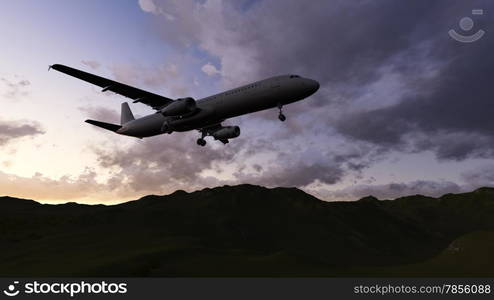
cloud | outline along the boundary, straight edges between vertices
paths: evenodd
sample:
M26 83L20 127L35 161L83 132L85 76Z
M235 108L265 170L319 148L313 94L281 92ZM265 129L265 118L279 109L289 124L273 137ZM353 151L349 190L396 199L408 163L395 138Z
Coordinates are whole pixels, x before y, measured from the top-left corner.
M431 22L430 4L408 3L404 5L390 1L375 3L364 1L347 2L343 1L313 1L302 4L298 1L261 1L254 4L246 11L241 11L228 1L209 1L199 2L191 0L184 1L166 1L154 2L157 7L171 11L179 17L172 21L164 19L162 29L167 42L175 42L177 46L187 46L196 45L219 59L225 80L236 83L240 80L256 80L260 77L281 73L302 72L305 76L316 75L316 79L324 82L359 82L373 79L380 65L398 52L413 45L414 40L405 38L396 38L396 32L404 32L408 36L423 28L417 25L417 20ZM401 12L407 12L407 17L403 18ZM388 30L391 24L396 27L392 30ZM278 9L283 4L283 10Z
M109 123L119 123L120 121L120 114L116 111L105 107L95 106L83 106L78 108L78 109L86 114L89 118L102 121Z
M394 152L417 153L432 150L440 160L465 160L476 157L491 158L494 154L493 121L489 78L493 77L494 58L489 54L494 40L487 36L477 43L461 44L449 38L447 31L458 26L458 21L474 7L494 8L489 1L436 1L432 4L418 1L318 1L302 2L294 0L274 1L255 1L246 6L228 1L152 1L152 6L141 3L141 9L155 14L160 23L159 29L167 44L183 52L198 48L208 54L215 64L203 64L202 71L209 75L218 75L225 89L273 75L294 73L318 80L322 86L318 92L305 101L283 108L289 119L281 130L271 110L237 119L242 124L243 136L232 143L243 142L244 154L229 157L230 181L305 186L320 182L331 185L349 176L359 176L369 166L386 157L386 153ZM434 191L458 190L453 182L418 182L406 183L403 193L415 190ZM476 28L493 31L492 15L475 18ZM218 156L212 165L202 165L203 171L226 163ZM312 156L315 148L322 154ZM165 17L164 11L174 18Z
M215 66L208 62L208 63L202 66L201 70L206 74L209 76L214 76L212 75L220 74L220 72Z
M406 151L418 152L428 150L434 150L440 159L464 160L470 157L493 157L494 138L492 134L494 123L491 117L492 113L491 97L493 90L488 78L494 75L492 69L483 67L494 65L494 60L488 57L489 49L493 46L492 41L486 39L482 45L475 46L470 49L454 49L454 47L462 47L456 44L449 46L453 49L437 50L443 58L448 58L449 62L444 64L438 71L436 77L427 84L422 84L416 87L422 92L413 96L405 95L395 104L387 107L363 111L351 112L341 117L336 126L340 132L352 138L367 141L376 145ZM441 49L441 44L436 46Z
M177 133L148 138L138 141L127 148L119 146L95 146L91 148L96 155L99 167L111 171L111 181L117 186L126 186L134 192L149 193L159 193L170 192L176 189L193 190L217 185L247 183L269 186L286 186L307 187L313 185L329 185L337 183L350 174L357 176L374 161L379 154L362 145L354 145L353 149L346 147L321 148L315 145L311 150L304 147L286 147L291 143L300 142L299 138L273 143L254 132L247 132L240 138L234 139L227 146L210 139L206 147L199 147L194 143L199 133Z
M16 75L9 79L10 78L2 77L0 78L0 82L2 82L5 88L5 93L4 91L3 96L9 99L17 99L24 96L28 95L29 91L28 89L31 84L31 82L30 81L19 77L19 76Z
M247 183L261 185L271 187L279 186L290 187L303 187L311 184L316 181L327 184L333 184L339 182L345 174L345 172L341 165L328 160L325 164L317 163L313 163L305 164L299 161L294 162L286 161L282 161L285 163L272 166L264 171L259 171L256 169L257 174L244 174L240 172L235 173L236 183Z
M94 151L98 158L98 163L100 167L112 170L112 178L116 186L123 184L127 185L132 190L141 192L172 191L179 188L189 190L200 187L212 179L200 174L205 170L214 168L217 161L230 162L239 153L232 147L225 147L220 151L207 147L203 148L195 145L195 139L189 134L177 133L170 135L165 135L158 138L143 139L126 149L111 147L94 147ZM217 180L215 184L221 182Z
M137 64L116 64L111 66L110 69L116 81L123 82L138 87L143 86L157 90L156 92L164 94L173 97L186 97L189 93L189 89L192 84L192 80L187 80L181 67L183 64L179 57L172 63L149 67Z
M209 1L199 2L186 0L184 1L167 1L153 2L156 7L155 11L167 12L159 29L169 45L177 47L180 49L198 46L203 50L220 59L220 69L229 69L223 76L230 84L238 83L239 78L243 78L244 82L256 76L252 76L252 68L256 66L255 57L255 53L251 53L248 45L243 42L243 31L232 27L232 22L237 16L242 17L228 3L221 1ZM229 53L228 56L220 55L223 53Z
M336 125L339 132L351 138L366 141L381 147L408 152L434 151L439 159L456 160L464 160L470 158L494 158L492 129L494 125L492 114L491 96L494 91L488 78L494 76L494 59L488 54L494 45L494 39L488 38L468 47L437 33L433 27L428 43L427 49L420 59L425 65L415 71L412 65L418 63L409 58L414 54L408 50L406 64L397 70L403 73L424 74L433 73L426 82L414 81L408 85L415 92L395 95L399 99L390 106L360 111L353 111L341 116ZM464 8L464 3L455 3L444 17L437 11L438 20L444 19L444 23L462 13L458 10ZM478 19L478 26L488 31L494 27L490 21ZM492 7L492 3L478 2L486 6ZM442 32L444 26L438 26Z
M86 168L80 175L74 177L66 176L56 179L49 178L38 172L30 177L26 177L10 174L0 171L0 190L2 195L6 195L46 202L56 203L72 201L77 201L83 203L114 203L123 198L118 192L107 184L98 183L95 179L98 174L90 168ZM131 194L126 192L127 200L132 200ZM138 198L137 194L134 199Z
M489 104L491 69L483 66L493 65L494 59L488 54L493 40L487 38L468 47L450 39L446 33L471 6L492 7L491 3L477 0L472 3L439 1L432 5L419 2L382 1L378 2L313 1L309 4L296 1L283 1L283 10L279 10L280 2L274 1L255 2L245 12L225 1L209 1L199 2L190 0L181 2L169 1L153 2L157 9L166 9L178 17L174 20L163 19L162 32L168 42L180 47L198 46L220 61L221 75L225 86L232 86L271 75L295 72L319 80L323 88L306 105L319 108L330 122L327 126L336 126L337 132L349 138L370 142L379 147L394 145L393 150L408 151L402 141L411 133L437 135L444 132L469 136L477 134L485 138L492 126L491 110ZM433 149L443 158L450 159L439 144L420 149L421 141L416 141L414 151ZM476 154L466 148L464 153L456 153L450 158L459 160ZM385 99L376 99L374 107L360 103L372 94ZM488 31L493 24L479 19L478 26ZM216 70L206 64L202 70L208 74L217 74ZM403 82L398 86L390 80L391 75ZM300 113L315 113L304 110ZM491 146L489 141L484 148Z
M348 201L357 200L367 196L373 196L381 200L393 199L405 196L418 194L433 197L438 197L448 193L456 193L470 191L469 186L460 185L456 183L448 181L438 181L419 180L405 183L391 183L379 185L357 185L338 190L328 191L330 190L323 190L313 191L314 194L326 200L333 201Z
M0 146L6 145L12 141L25 137L32 137L40 134L44 134L44 131L38 123L32 122L30 123L18 121L12 121L0 120Z
M158 12L153 0L139 0L138 2L142 10L146 12L157 14Z
M94 70L95 70L99 69L101 65L98 61L92 60L82 60L81 62L82 64L87 66Z
M157 15L162 15L168 19L168 20L172 21L175 19L173 15L166 12L162 7L158 7L155 3L154 0L138 0L139 5L141 9L145 12L151 13Z
M468 184L473 187L494 187L494 165L490 164L482 167L478 169L466 171L461 174L462 179Z

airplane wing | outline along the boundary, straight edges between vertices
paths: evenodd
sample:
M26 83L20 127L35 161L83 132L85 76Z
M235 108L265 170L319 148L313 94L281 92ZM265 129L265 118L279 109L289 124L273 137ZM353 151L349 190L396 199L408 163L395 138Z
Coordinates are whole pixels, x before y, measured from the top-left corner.
M163 107L174 101L174 100L124 84L92 74L60 64L53 64L50 68L93 84L103 88L102 91L110 91L132 99L134 103L140 102L158 110Z

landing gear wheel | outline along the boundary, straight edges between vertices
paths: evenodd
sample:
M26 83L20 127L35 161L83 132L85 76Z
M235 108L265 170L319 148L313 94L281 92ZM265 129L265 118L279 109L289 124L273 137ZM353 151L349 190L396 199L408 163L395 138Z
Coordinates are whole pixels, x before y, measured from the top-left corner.
M198 138L200 139L197 139L197 144L200 146L204 146L206 145L206 141L202 138Z
M279 110L279 115L278 117L280 121L284 122L286 119L286 117L282 112L283 105L280 103L279 102L277 106Z

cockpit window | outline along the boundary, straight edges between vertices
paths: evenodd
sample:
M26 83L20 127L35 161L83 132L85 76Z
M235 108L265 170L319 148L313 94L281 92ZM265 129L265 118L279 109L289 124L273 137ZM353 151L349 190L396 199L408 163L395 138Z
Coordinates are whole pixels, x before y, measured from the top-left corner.
M295 75L290 75L290 78L298 78L301 76Z

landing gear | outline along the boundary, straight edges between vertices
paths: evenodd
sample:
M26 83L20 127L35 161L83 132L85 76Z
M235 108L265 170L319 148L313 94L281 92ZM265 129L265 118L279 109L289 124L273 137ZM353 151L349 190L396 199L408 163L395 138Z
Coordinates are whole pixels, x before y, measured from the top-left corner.
M206 144L206 140L202 138L198 138L200 139L197 139L197 144L200 146L205 146Z
M198 140L197 138L197 145L204 147L206 144L206 140L204 139L207 135L207 131L205 130L198 130L201 132L201 136Z
M284 122L286 120L286 116L282 113L282 109L283 105L282 104L278 104L279 113L278 117L280 121Z

